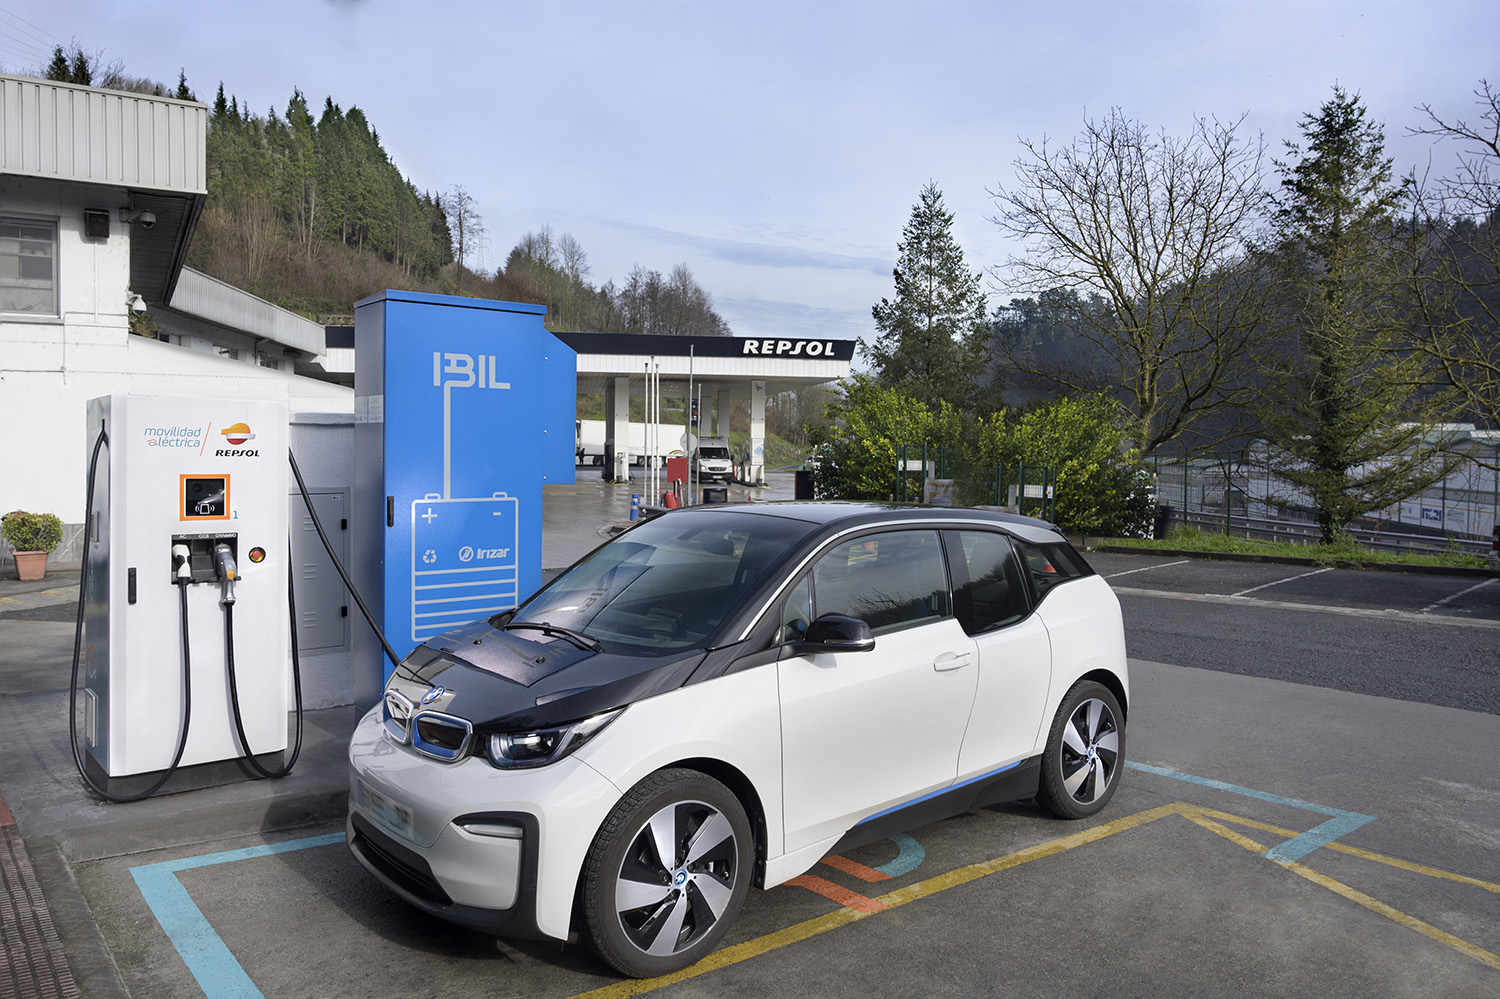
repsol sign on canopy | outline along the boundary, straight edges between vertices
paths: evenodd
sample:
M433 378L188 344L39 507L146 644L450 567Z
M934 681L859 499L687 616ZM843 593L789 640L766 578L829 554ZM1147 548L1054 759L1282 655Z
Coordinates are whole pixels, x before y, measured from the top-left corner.
M741 355L748 355L790 357L826 357L833 358L837 342L820 340L754 339L743 340Z
M649 334L560 333L553 334L580 354L699 357L853 361L857 341L822 338L751 338L732 336L684 336Z

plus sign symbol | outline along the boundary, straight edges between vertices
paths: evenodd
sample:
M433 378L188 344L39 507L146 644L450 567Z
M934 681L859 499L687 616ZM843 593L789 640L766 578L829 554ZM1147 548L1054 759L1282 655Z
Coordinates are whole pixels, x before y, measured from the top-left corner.
M433 511L431 507L428 507L425 513L420 516L430 525L433 519L435 519L437 515Z

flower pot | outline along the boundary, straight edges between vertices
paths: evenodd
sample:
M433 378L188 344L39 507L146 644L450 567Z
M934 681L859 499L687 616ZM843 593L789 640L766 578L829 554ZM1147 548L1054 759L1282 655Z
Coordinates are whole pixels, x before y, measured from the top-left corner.
M43 551L16 551L12 553L15 561L19 579L23 581L31 581L42 580L44 576L49 552Z

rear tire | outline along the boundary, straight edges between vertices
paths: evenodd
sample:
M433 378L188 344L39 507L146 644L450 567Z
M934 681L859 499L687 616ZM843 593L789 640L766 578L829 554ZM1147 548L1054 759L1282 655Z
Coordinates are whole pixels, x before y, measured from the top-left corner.
M593 946L604 961L622 973L634 977L653 977L683 969L712 952L728 930L748 891L756 849L749 822L737 798L719 781L691 769L668 769L646 777L621 799L602 825L587 856L581 894L583 917Z
M1115 695L1102 684L1092 681L1081 681L1073 686L1064 697L1050 729L1042 765L1038 802L1058 817L1076 819L1088 817L1103 809L1115 792L1125 760L1124 717Z

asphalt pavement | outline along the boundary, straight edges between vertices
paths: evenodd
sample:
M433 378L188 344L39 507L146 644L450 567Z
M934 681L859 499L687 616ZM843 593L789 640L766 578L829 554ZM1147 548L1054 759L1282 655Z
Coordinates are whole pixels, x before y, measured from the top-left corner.
M616 995L966 995L995 993L1190 996L1234 991L1284 995L1492 996L1500 985L1500 922L1492 918L1500 883L1500 783L1485 747L1500 745L1500 612L1494 586L1284 567L1230 567L1137 556L1096 555L1090 560L1122 595L1134 681L1129 750L1134 766L1107 812L1081 825L1051 821L1026 805L984 810L911 832L923 859L902 871L912 846L888 840L849 855L855 866L816 869L842 896L797 883L752 895L724 950L676 982L620 983L582 947L499 941L424 918L366 878L341 845L347 773L342 756L355 709L311 712L299 769L282 782L248 781L121 806L98 803L81 788L67 744L67 686L71 666L76 567L60 567L39 585L0 579L0 880L7 963L0 967L0 996L153 996ZM576 486L548 487L542 560L553 571L584 555L628 518L632 486L597 483L581 468ZM779 475L754 498L790 498L790 475ZM1317 844L1293 861L1265 857L1280 844ZM193 964L194 942L217 941L216 963ZM900 871L875 884L848 875L856 868Z

